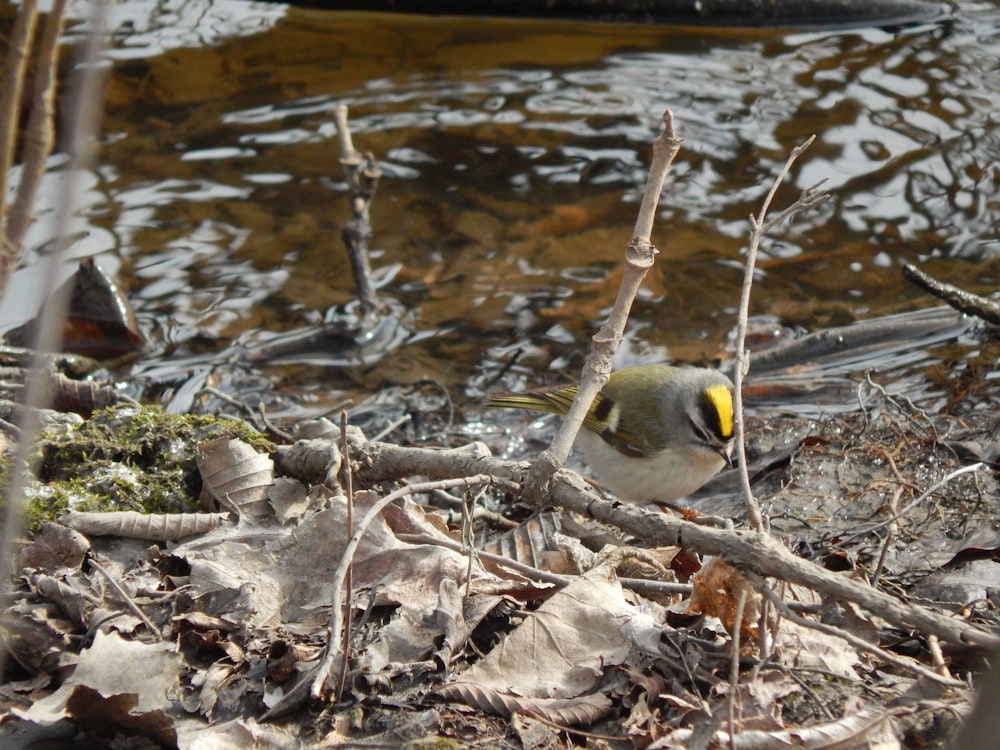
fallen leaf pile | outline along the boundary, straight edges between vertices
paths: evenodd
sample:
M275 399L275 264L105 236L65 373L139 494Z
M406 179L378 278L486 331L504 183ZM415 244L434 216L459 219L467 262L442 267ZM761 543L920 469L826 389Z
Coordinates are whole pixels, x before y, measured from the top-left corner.
M266 453L235 437L213 437L185 446L200 475L204 512L155 515L135 512L68 512L41 525L19 554L15 591L4 603L0 631L12 660L3 683L1 736L28 742L97 736L130 748L139 740L180 748L333 747L350 742L394 747L431 738L461 746L544 748L599 741L609 747L901 747L905 735L932 735L919 721L937 722L966 708L969 694L947 672L920 665L921 649L884 660L890 640L920 639L920 633L898 631L850 602L837 602L801 586L764 585L758 577L733 565L664 547L638 549L620 533L566 513L541 513L473 550L468 520L433 505L434 488L464 495L469 510L484 490L501 500L521 466L492 459L480 445L461 451L426 451L429 457L483 470L440 481L370 481L347 498L344 472L372 445L353 427L345 441L329 423L322 437L306 437ZM485 470L500 465L508 477Z

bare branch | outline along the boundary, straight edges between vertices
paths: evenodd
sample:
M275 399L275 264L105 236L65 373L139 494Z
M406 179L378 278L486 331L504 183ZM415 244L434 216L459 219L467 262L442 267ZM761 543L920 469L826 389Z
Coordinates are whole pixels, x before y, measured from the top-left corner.
M350 204L353 216L343 228L342 234L351 264L363 318L381 311L383 307L377 296L372 278L368 241L372 235L370 216L370 208L382 171L377 161L372 154L362 154L355 149L347 121L348 108L344 105L338 105L335 110L334 116L341 149L341 160L346 172Z
M21 100L28 57L37 19L37 0L25 0L21 5L11 34L0 92L0 244L0 254L5 256L11 248L3 240L6 235L7 207L5 201L8 177L13 161L16 139L19 128Z
M714 528L689 522L636 504L612 502L600 498L573 472L562 470L555 475L551 484L552 500L559 506L624 530L652 546L680 546L698 554L719 556L731 564L765 577L773 577L812 589L835 599L850 601L900 627L936 635L944 641L980 650L1000 647L1000 636L982 630L956 618L898 600L889 594L825 569L810 561L799 558L769 535ZM368 443L355 450L360 465L355 478L366 484L409 475L445 478L487 474L500 480L523 481L528 465L475 455L396 446L385 443Z
M47 18L39 50L34 93L31 113L24 139L23 167L15 201L8 216L4 242L4 250L0 257L0 291L4 288L20 257L25 234L34 216L35 199L45 170L46 161L51 153L55 139L55 94L57 82L58 43L64 23L65 10L68 0L56 0Z
M1000 325L1000 304L988 298L973 294L953 285L942 282L930 276L909 263L903 263L902 268L904 277L933 295L941 299L953 308L967 314L976 316L993 325Z
M347 653L343 651L344 632L348 625L346 608L344 604L345 586L358 546L374 519L391 503L402 497L419 493L459 486L467 486L494 482L493 478L483 473L472 476L407 485L388 494L372 505L361 519L346 546L341 560L331 582L332 591L331 616L328 627L326 649L323 659L312 682L311 691L314 698L323 699L332 696L337 699L338 677Z
M749 315L749 303L757 255L762 238L767 229L789 216L823 202L828 195L817 191L822 182L804 190L797 201L783 211L771 221L764 221L778 188L799 156L815 140L814 135L792 151L765 198L761 207L759 220L753 214L749 217L751 231L739 308L735 346L737 359L734 375L735 392L734 396L736 416L735 449L740 469L739 476L750 528L759 532L766 531L766 524L751 490L747 464L745 438L745 422L742 395L742 384L749 367L749 354L745 345Z
M664 130L653 142L653 157L641 205L638 214L633 237L627 246L624 272L616 300L608 319L593 339L593 347L584 365L580 384L573 404L550 447L541 453L533 464L526 495L536 499L545 496L545 489L554 474L565 462L591 403L608 379L614 354L620 344L632 305L646 274L653 265L657 249L649 241L664 181L681 143L674 128L672 111L668 110L663 114Z

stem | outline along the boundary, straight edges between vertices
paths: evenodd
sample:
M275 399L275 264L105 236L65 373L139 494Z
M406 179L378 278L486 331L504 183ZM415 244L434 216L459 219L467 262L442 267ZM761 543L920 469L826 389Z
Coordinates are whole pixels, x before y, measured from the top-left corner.
M740 482L750 528L761 533L766 530L766 525L751 488L747 464L745 440L745 422L742 395L742 385L744 377L749 369L749 354L745 346L748 325L750 296L758 250L766 227L764 220L778 188L801 153L813 142L816 136L812 136L791 152L784 166L777 176L761 207L759 220L751 213L750 218L751 232L739 307L735 347L737 355L734 377L734 402L736 416L735 433L735 448L738 459ZM797 203L803 201L804 195Z
M563 465L568 457L574 441L593 400L606 383L611 371L613 357L621 341L632 305L647 272L653 265L657 249L650 242L651 233L664 182L682 141L675 133L672 111L666 110L663 116L664 130L653 142L653 157L633 236L626 249L624 272L614 306L606 322L593 339L593 347L584 365L580 384L574 402L550 447L539 455L529 472L528 495L542 498L553 474Z

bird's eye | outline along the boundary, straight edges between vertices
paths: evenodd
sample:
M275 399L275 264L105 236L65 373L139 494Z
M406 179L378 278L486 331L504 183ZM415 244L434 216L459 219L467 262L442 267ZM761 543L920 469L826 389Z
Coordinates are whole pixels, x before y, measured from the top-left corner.
M705 427L699 424L692 419L689 419L689 423L692 430L700 441L706 444L710 444L713 442L709 433L705 428Z

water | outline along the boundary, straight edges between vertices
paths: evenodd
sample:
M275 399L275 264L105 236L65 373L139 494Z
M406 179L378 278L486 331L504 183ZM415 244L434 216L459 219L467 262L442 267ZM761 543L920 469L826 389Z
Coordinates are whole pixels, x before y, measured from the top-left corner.
M178 409L203 406L195 396L204 384L265 404L275 416L301 417L364 402L372 393L434 381L457 401L476 396L503 373L502 388L569 378L613 301L662 111L671 108L684 143L666 187L653 237L661 252L634 312L618 364L669 359L694 362L728 358L751 211L755 212L792 147L816 135L775 200L779 208L821 179L833 197L823 208L772 234L763 245L752 308L760 328L785 334L931 306L930 298L903 280L899 264L910 261L943 280L986 294L996 289L1000 260L996 113L1000 97L1000 14L991 2L967 2L942 22L905 28L816 31L694 28L371 15L300 10L267 3L201 2L114 5L111 63L99 167L86 177L72 258L90 254L122 277L152 345L148 353L121 373L135 393ZM338 104L347 104L356 146L377 156L385 172L372 209L373 259L380 291L400 312L364 352L325 343L286 364L259 362L248 356L264 344L313 330L352 300L352 278L339 233L349 215L332 114ZM37 306L38 267L49 246L60 162L55 158L25 262L0 310L1 326L20 324ZM906 368L996 355L995 343L973 337L957 349L929 350ZM66 36L72 45L87 23L78 19ZM866 366L893 368L876 357Z

